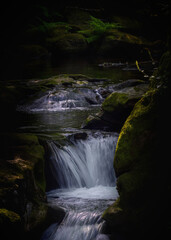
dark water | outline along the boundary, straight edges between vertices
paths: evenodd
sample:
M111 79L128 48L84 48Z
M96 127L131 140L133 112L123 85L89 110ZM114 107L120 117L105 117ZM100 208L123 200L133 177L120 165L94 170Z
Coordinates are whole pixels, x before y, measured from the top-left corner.
M63 111L53 112L23 113L18 113L19 122L18 123L18 130L22 132L22 131L27 132L41 133L52 134L56 132L62 133L63 132L72 132L76 131L81 128L82 124L89 115L94 113L94 114L99 111L99 106L97 107L92 107L91 109L77 110L74 109L70 110Z
M14 61L12 66L10 66L10 71L6 70L5 73L4 78L9 79L18 79L43 78L47 78L51 76L60 74L79 73L87 75L91 77L102 78L106 78L113 79L114 81L130 79L130 78L139 77L143 74L139 74L136 68L135 61L129 62L125 60L121 59L112 59L99 57L99 58L92 56L88 58L78 57L73 58L65 56L67 57L56 59L52 61L49 60L45 61L36 60L25 65L21 67L17 67L15 61ZM106 63L114 63L113 67L107 66L104 67L100 64Z

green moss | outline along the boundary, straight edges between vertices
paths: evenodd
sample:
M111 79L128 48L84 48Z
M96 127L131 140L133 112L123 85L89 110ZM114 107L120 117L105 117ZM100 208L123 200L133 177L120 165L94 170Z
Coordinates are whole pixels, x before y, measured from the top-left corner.
M102 109L107 112L112 112L119 109L121 110L122 109L129 106L129 102L135 101L136 102L141 97L137 94L138 95L127 93L123 93L115 92L111 94L105 99L105 100L102 105Z
M139 156L139 152L146 146L146 150L149 150L150 147L152 142L150 144L150 139L152 136L152 131L156 124L155 125L156 116L155 112L153 108L154 103L153 102L153 96L155 93L155 91L151 91L147 93L146 93L144 97L135 105L134 109L131 114L126 121L120 133L116 149L115 160L114 159L115 165L115 169L119 175L122 172L129 170L134 162L143 157ZM149 138L147 143L147 138ZM143 130L146 129L145 131Z
M169 214L170 204L168 200L169 199L171 186L169 179L170 169L171 166L168 157L169 151L168 132L170 132L170 121L168 118L168 109L167 104L170 97L169 83L170 77L169 60L170 58L167 52L163 57L156 76L152 79L152 83L151 87L135 105L133 110L127 119L121 130L117 144L114 161L114 166L117 177L117 187L120 197L117 203L109 207L105 212L103 216L109 223L112 229L113 229L117 226L122 232L131 233L131 236L135 234L144 236L149 230L154 235L161 231L166 231L167 222L170 216ZM117 211L118 206L121 210L118 218Z
M119 204L120 200L120 198L118 198L114 203L105 210L102 216L103 218L107 218L108 219L109 217L110 221L114 220L112 219L113 213L114 215L119 213L123 211L122 210Z
M4 225L2 224L7 223L17 223L21 221L21 220L20 216L16 213L12 211L10 211L6 209L0 209L0 224Z
M2 159L0 163L1 167L0 174L1 192L4 192L5 196L7 191L3 191L4 188L9 189L10 193L12 191L10 189L18 189L18 182L27 182L27 187L31 189L24 189L23 191L33 192L30 196L35 194L41 191L40 195L44 196L45 187L44 164L44 148L40 144L36 135L32 134L20 134L22 133L10 134L5 133L1 135L1 145L2 147L0 153Z
M110 207L109 211L105 212L104 217L115 225L119 224L121 229L127 232L132 232L135 230L141 232L146 231L158 224L156 219L158 219L166 213L168 206L167 201L165 196L168 196L170 187L168 180L168 175L170 167L170 163L166 160L163 166L162 161L166 155L165 151L167 150L168 144L165 137L168 130L167 117L167 111L164 107L167 101L169 94L168 88L162 87L155 89L150 89L135 105L133 110L127 119L120 133L115 153L114 166L117 177L117 187L120 197L118 207L122 209L122 214L117 222L117 214L115 214L115 205ZM165 204L165 207L160 207Z
M113 92L115 93L113 93L107 97L103 104L102 103L102 108L104 111L111 112L115 110L117 108L125 104L128 100L129 99L127 94L123 93Z
M10 210L9 212L5 210L0 210L0 223L5 226L8 226L12 221L17 222L17 219L21 217L22 227L21 232L24 231L24 227L29 231L41 224L45 219L47 208L44 203L45 199L45 187L44 164L44 148L40 144L37 136L33 134L21 133L1 133L0 166L0 206ZM30 211L27 210L27 206L30 206ZM13 224L9 226L13 228ZM11 211L15 212L13 215ZM14 229L15 232L15 226Z

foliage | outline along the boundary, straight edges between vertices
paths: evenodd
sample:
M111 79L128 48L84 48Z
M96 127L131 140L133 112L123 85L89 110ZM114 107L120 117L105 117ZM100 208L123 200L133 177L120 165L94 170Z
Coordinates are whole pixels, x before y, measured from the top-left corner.
M121 25L117 23L112 23L106 22L106 23L101 20L96 18L92 16L91 17L90 26L94 31L96 33L103 33L107 30L110 29L114 29L112 28L116 29L121 28Z
M89 22L89 29L87 30L83 30L78 32L86 36L87 42L90 43L95 41L104 36L104 35L108 30L122 28L122 26L118 23L114 23L104 22L101 20L92 16L91 15L91 20Z

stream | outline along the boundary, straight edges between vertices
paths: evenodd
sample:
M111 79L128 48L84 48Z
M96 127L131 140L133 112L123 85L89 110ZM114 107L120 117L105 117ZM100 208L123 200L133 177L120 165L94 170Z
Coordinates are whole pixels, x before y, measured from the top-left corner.
M113 164L114 154L118 137L118 133L113 133L98 131L82 130L81 125L90 114L94 114L98 112L104 99L104 91L112 92L114 88L115 84L123 80L130 79L138 79L139 73L134 69L128 68L127 64L115 63L111 69L95 67L94 75L105 78L110 72L112 81L108 82L104 80L83 85L77 85L73 88L66 86L59 86L47 92L42 96L38 97L34 102L25 104L18 106L19 122L18 130L22 132L34 132L40 137L44 136L46 144L46 170L45 168L47 183L47 200L49 205L55 208L55 206L62 208L65 212L65 216L61 222L52 224L43 234L41 240L109 240L111 237L105 234L105 222L101 217L104 210L116 200L118 196L116 188L116 179ZM89 65L82 69L82 64L78 73L91 75ZM73 65L60 69L65 73L68 69L74 73L79 70L77 65L74 71ZM91 73L93 67L91 65Z

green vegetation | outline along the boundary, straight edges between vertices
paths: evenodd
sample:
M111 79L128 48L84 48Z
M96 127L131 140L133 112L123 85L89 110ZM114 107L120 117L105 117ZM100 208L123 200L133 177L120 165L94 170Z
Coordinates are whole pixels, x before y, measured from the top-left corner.
M14 212L10 211L6 209L0 209L0 225L2 226L5 224L3 223L8 223L13 224L20 223L21 219L19 215Z
M47 210L44 203L45 199L45 187L44 164L44 148L40 144L38 139L36 135L23 133L1 133L0 168L1 166L0 175L0 221L2 221L5 227L5 228L10 227L15 228L15 223L22 221L23 227L21 232L28 228L32 230L44 219ZM30 205L31 209L29 213L27 211L27 206ZM24 215L28 215L27 217L27 221L24 220Z
M102 107L103 110L108 112L112 112L117 109L122 108L126 104L129 99L129 95L125 93L121 93L115 92L113 93L107 97L105 101L103 102Z
M91 15L91 20L89 22L89 29L85 30L78 31L85 36L88 43L91 43L98 40L104 36L109 30L122 28L122 26L118 23L114 23L104 22L101 20L92 16Z

